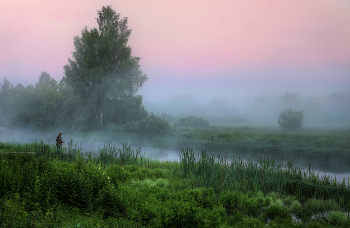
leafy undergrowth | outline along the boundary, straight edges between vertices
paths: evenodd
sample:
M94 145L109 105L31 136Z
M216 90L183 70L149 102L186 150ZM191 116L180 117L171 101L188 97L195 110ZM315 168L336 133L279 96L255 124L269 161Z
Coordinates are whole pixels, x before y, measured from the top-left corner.
M197 180L197 174L187 175L186 172L192 173L183 159L181 163L152 161L141 162L141 158L135 158L134 164L130 164L130 159L134 156L128 148L120 150L118 159L124 161L111 163L106 158L107 154L100 150L100 157L88 160L81 157L72 155L64 157L48 156L51 150L48 146L45 153L38 151L35 156L27 154L9 154L0 156L0 227L7 227L349 227L350 223L344 207L348 202L341 204L335 199L326 199L310 198L299 200L297 196L271 191L263 193L255 187L247 187L245 192L226 187L219 191L214 182L202 182Z

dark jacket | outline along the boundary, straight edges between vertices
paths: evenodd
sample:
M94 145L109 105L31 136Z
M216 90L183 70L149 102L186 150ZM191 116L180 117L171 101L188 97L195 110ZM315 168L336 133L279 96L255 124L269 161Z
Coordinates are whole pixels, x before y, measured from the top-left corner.
M62 146L63 141L62 140L61 135L58 135L56 139L56 145L58 146Z

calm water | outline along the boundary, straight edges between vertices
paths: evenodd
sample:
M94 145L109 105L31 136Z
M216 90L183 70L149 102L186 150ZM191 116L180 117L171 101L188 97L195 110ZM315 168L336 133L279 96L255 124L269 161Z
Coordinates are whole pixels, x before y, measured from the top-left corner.
M199 155L201 151L205 149L208 153L212 153L216 155L233 154L235 158L241 158L244 162L248 159L252 161L259 159L259 156L253 156L233 149L232 144L226 143L195 142L184 139L176 139L172 137L148 135L143 135L135 133L123 133L119 132L115 133L83 133L85 134L67 133L63 132L62 138L65 142L64 146L67 146L70 142L81 147L86 151L97 151L101 147L108 145L114 145L118 148L122 148L122 142L127 143L135 150L140 147L142 150L142 156L163 161L180 161L180 154L181 148L188 148L192 147L194 152ZM46 133L37 133L21 131L0 131L0 136L3 141L12 141L26 143L43 140L45 142L54 143L58 132ZM349 182L350 172L350 164L339 164L339 166L343 166L342 171L339 171L336 166L334 167L323 167L316 157L315 160L311 161L311 166L319 175L320 179L326 175L332 179L336 178L337 182L342 182L345 177L346 186ZM293 166L296 167L296 166L308 171L308 162L299 160L296 157L293 161ZM281 158L274 160L277 162L282 162ZM285 159L282 166L287 165L287 161Z

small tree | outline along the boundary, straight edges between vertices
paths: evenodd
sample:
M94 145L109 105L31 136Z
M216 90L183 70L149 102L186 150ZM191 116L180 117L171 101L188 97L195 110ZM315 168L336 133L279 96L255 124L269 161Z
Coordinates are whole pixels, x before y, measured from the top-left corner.
M303 115L304 110L300 111L292 110L290 107L289 109L283 110L280 113L278 120L278 124L279 124L281 128L285 129L290 130L298 129L302 127L302 125L304 118L304 113Z

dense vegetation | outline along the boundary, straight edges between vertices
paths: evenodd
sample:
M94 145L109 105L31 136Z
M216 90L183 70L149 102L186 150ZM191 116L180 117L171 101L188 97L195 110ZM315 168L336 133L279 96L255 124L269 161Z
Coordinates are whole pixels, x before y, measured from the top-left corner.
M25 87L21 84L13 86L5 77L0 84L0 126L11 126L29 127L41 130L56 127L77 130L88 130L100 128L108 124L123 124L132 120L136 121L147 118L148 114L142 104L142 96L136 94L138 90L148 78L140 69L139 62L140 58L131 56L131 47L127 44L131 31L128 27L128 18L120 19L120 15L109 6L104 6L98 13L97 23L99 27L90 30L86 28L81 31L81 36L74 37L74 46L73 59L68 59L68 64L64 66L65 76L58 82L52 78L46 71L42 72L37 83Z
M0 227L349 227L350 186L325 176L321 179L311 167L306 171L289 162L285 165L266 155L272 153L274 157L297 158L309 158L316 157L330 165L350 161L350 132L346 130L330 130L318 132L297 129L300 125L284 128L296 131L283 131L279 129L231 128L217 128L201 117L189 116L176 117L166 113L160 117L146 111L142 103L142 96L135 94L147 79L139 67L139 58L131 56L131 49L127 44L131 31L127 26L127 18L122 19L109 5L98 12L98 28L90 30L83 29L80 36L75 37L73 57L64 68L66 74L59 83L46 72L42 72L37 83L26 87L21 84L12 85L5 77L0 84L0 126L6 126L44 130L52 128L68 129L74 131L86 131L111 128L111 133L123 130L151 135L162 141L166 132L168 137L190 140L193 144L199 142L212 147L207 149L213 151L220 147L234 149L240 152L261 157L257 162L236 159L230 154L216 156L203 150L199 155L194 153L192 148L181 149L180 162L162 162L142 157L140 148L134 151L126 144L121 148L109 145L94 151L86 151L71 142L58 154L55 146L41 141L26 144L0 142L0 152L35 152L22 154L0 153ZM286 93L281 98L286 105L292 106L297 103L296 94ZM241 118L234 117L229 120L242 122Z
M161 162L140 156L141 148L135 151L126 145L119 149L111 145L102 147L96 152L84 151L77 145L70 144L58 155L54 146L39 141L30 144L0 143L0 151L18 151L37 152L33 154L0 154L0 197L0 226L7 227L171 227L348 227L350 223L346 213L349 209L350 187L325 178L319 178L313 170L306 171L288 164L284 166L271 158L263 158L258 163L244 162L231 156L215 156L204 151L196 156L190 148L182 149L180 162Z

